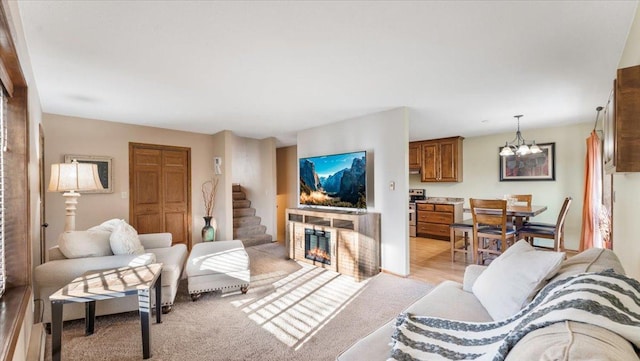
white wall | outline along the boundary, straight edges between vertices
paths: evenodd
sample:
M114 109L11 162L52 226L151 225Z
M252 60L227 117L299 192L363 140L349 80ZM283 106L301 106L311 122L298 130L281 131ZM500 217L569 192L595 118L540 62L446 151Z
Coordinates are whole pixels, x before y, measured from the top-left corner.
M640 241L636 226L637 216L640 212L640 172L630 174L616 174L613 178L614 199L613 214L613 249L620 259L627 273L636 279L640 279ZM638 6L633 24L623 53L618 68L640 65L640 6ZM612 73L612 80L616 74Z
M487 136L466 138L463 142L463 183L421 183L419 175L410 175L410 187L415 188L425 188L427 196L465 197L465 207L469 206L469 198L502 198L504 194L532 194L534 205L546 205L549 209L536 217L534 221L555 223L563 201L566 196L574 197L565 225L565 246L570 249L578 249L581 225L584 170L586 151L586 140L593 127L593 122L569 126L539 129L521 129L527 140L534 140L538 143L546 143L555 142L556 160L556 181L499 182L499 148L507 140L511 140L515 132ZM471 218L470 214L464 214L464 218Z
M275 138L267 138L262 140L233 136L232 147L233 162L232 167L232 182L240 184L247 197L251 202L251 206L256 209L256 215L261 217L261 224L267 227L266 233L275 236L276 232L276 155Z
M367 150L367 184L368 212L381 212L381 239L382 243L381 254L382 269L400 275L409 275L408 223L408 127L408 113L406 107L391 110L342 121L319 127L308 129L298 133L297 140L298 158L363 150ZM389 188L390 181L395 183L395 191Z

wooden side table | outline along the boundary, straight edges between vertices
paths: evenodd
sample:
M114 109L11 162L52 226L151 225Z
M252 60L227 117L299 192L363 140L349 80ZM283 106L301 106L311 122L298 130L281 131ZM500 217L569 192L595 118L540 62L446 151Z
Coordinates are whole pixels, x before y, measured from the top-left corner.
M50 296L52 317L52 361L61 361L61 345L63 318L63 307L64 303L81 302L85 303L85 335L93 335L95 323L95 301L128 296L134 294L138 295L140 317L143 348L143 359L151 358L150 345L151 306L150 289L155 286L156 322L161 324L161 277L162 263L157 263L149 265L87 272L74 280Z

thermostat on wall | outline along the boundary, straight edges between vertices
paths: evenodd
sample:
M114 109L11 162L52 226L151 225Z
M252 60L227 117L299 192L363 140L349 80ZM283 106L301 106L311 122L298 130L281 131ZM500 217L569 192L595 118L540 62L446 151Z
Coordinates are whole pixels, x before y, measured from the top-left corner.
M222 163L222 158L220 157L214 157L214 168L215 174L219 175L222 174L222 167L221 169Z

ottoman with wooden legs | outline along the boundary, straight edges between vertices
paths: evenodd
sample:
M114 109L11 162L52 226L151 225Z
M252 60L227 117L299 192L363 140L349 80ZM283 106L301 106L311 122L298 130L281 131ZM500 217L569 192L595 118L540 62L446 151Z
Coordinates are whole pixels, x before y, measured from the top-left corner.
M199 243L194 245L187 261L186 272L188 279L188 290L194 302L200 297L202 293L207 292L236 288L240 289L242 293L246 293L248 289L250 280L249 258L244 248L242 241L238 240L233 240L229 241L216 241Z

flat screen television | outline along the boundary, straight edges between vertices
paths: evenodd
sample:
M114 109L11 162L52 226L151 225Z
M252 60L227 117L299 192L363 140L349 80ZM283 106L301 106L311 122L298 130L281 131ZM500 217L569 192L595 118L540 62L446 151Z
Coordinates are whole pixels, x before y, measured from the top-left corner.
M311 206L333 208L367 209L366 190L366 151L354 152L303 158L299 158L299 165L300 193L299 202L301 206Z

